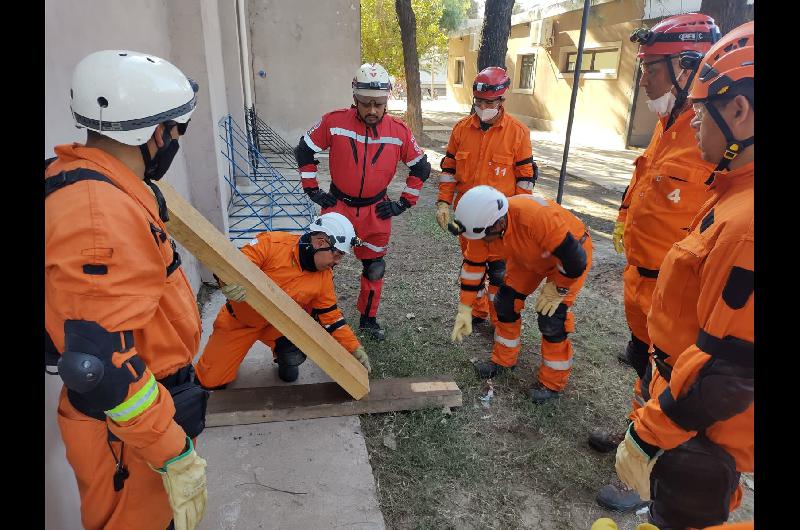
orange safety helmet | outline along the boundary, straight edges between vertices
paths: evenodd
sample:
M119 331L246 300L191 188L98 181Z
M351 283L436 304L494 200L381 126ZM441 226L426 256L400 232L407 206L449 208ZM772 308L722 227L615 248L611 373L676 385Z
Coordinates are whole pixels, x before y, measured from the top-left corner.
M474 81L473 86L473 96L484 99L494 99L503 96L510 84L510 79L507 74L505 69L495 66L490 66L479 72Z
M642 58L645 55L676 55L683 51L693 51L704 53L720 38L720 31L713 18L707 15L699 13L687 13L666 18L650 29L638 28L630 35L630 40L639 44L638 58Z
M707 52L700 65L699 76L693 83L689 95L693 102L707 102L740 95L745 96L752 104L754 100L754 20L739 26L728 33ZM725 136L727 144L726 151L716 170L726 169L732 160L743 150L754 143L754 136L741 141L735 139L716 107L712 105L705 105L706 109Z

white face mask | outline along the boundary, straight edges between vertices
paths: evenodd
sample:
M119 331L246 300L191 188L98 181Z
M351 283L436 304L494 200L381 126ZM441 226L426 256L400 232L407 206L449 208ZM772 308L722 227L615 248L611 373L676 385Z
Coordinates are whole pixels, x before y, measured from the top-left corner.
M481 109L477 107L475 109L477 114L481 121L487 122L494 118L499 112L499 108L491 108Z
M651 112L655 112L660 116L668 115L672 110L676 100L676 99L671 89L662 96L654 100L648 100L647 105Z

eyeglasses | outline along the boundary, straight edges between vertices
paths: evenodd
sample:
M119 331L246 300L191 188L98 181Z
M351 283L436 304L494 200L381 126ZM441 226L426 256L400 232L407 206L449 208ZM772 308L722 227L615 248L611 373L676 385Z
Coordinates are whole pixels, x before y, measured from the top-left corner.
M386 101L382 101L373 99L364 99L355 95L355 98L358 104L368 108L370 107L374 107L378 109L382 108L386 105Z
M704 55L698 51L687 50L679 53L680 54L664 56L663 58L646 62L640 62L640 69L643 74L654 75L655 71L651 66L662 62L666 62L677 57L680 68L687 70L695 70L699 67Z
M473 104L481 106L481 107L498 108L502 102L502 98L492 99L494 100L489 100L481 98L473 97Z

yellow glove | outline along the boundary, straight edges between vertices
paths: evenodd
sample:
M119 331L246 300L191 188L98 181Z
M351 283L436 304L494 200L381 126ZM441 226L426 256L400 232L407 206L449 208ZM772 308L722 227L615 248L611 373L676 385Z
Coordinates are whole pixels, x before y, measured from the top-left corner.
M369 358L363 346L359 346L357 349L352 352L352 355L364 366L368 373L371 373L371 367L370 363Z
M539 313L545 316L552 316L566 295L565 288L562 288L562 295L559 291L555 283L551 280L547 280L535 304L535 310Z
M164 464L164 468L152 468L160 474L173 512L175 530L194 530L203 517L207 500L206 461L195 452L192 440L187 437L188 450L169 460Z
M454 327L451 336L451 341L461 343L464 337L470 335L472 332L472 307L460 303L458 307L458 312L455 321Z
M616 524L611 518L600 518L593 523L591 530L619 530ZM636 530L659 530L657 527L649 523L642 523L637 526Z
M613 245L615 250L618 254L622 254L624 251L623 237L624 235L625 221L616 221L614 227L612 237Z
M447 231L448 224L450 219L450 213L449 204L443 201L438 201L437 204L436 218L437 222L442 229L442 230Z
M226 297L228 299L235 302L243 302L246 298L246 291L244 287L240 285L236 284L227 284L220 288L222 292Z
M646 501L650 501L650 475L654 466L661 453L652 458L640 447L631 435L631 426L628 430L624 439L618 447L616 454L616 461L615 465L618 477L629 487L637 492L642 500Z

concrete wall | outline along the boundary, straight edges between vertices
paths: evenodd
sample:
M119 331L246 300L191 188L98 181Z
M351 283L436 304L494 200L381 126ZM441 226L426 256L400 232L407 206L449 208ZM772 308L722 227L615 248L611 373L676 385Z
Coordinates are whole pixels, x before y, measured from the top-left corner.
M53 147L58 144L85 141L85 131L75 128L69 109L69 93L72 71L77 62L89 53L104 49L129 49L153 54L170 61L199 83L198 105L181 148L165 178L220 230L227 230L226 188L222 176L226 170L218 154L222 148L217 129L217 122L228 113L228 107L242 108L235 12L230 11L233 1L215 0L139 0L134 11L126 0L45 0L45 158L53 156ZM79 506L76 481L66 460L55 417L57 397L61 387L60 378L47 376L45 383L45 459L46 529L80 529ZM190 253L181 249L184 268L196 292L202 279L211 279Z
M621 0L591 6L587 30L585 48L612 46L619 47L620 51L616 74L611 76L581 74L572 135L603 139L607 143L621 146L625 142L633 92L636 63L636 46L627 39L641 19L644 0ZM538 128L550 130L565 130L568 116L573 79L573 73L561 73L565 68L565 53L578 47L582 10L572 10L547 18L552 24L554 38L551 46L541 46L531 38L531 26L527 22L513 25L509 38L506 66L512 79L512 88L507 94L506 109L512 114L530 119L525 120ZM471 102L471 84L476 74L477 52L470 49L470 36L451 37L449 45L449 65L448 86L456 100L466 106ZM519 90L519 55L534 54L536 59L533 90ZM464 87L451 86L455 79L455 61L457 57L465 57Z
M358 0L296 0L289 2L278 0L248 0L249 39L252 55L255 106L259 115L292 145L296 145L301 135L325 113L352 104L351 80L360 63L360 4ZM256 74L262 69L267 73L264 79Z

